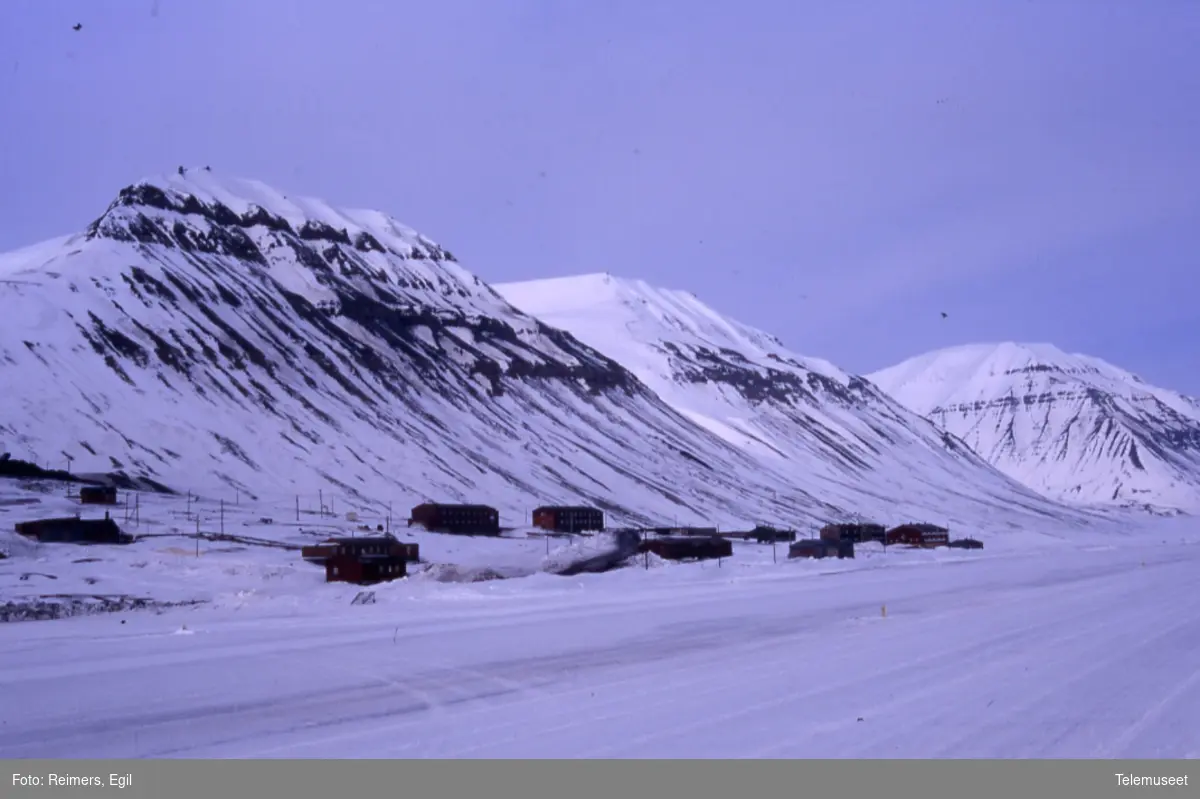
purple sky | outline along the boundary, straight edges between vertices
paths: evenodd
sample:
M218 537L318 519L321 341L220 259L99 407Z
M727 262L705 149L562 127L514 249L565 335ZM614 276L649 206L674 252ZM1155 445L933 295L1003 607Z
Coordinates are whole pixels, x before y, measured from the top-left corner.
M470 270L493 282L601 271L691 290L718 310L776 334L791 348L864 373L926 350L975 341L1043 341L1102 357L1160 384L1200 396L1200 4L1192 0L858 0L854 2L627 0L252 1L242 0L2 0L0 15L0 251L81 229L102 211L121 186L181 164L202 164L342 205L381 208L453 250Z

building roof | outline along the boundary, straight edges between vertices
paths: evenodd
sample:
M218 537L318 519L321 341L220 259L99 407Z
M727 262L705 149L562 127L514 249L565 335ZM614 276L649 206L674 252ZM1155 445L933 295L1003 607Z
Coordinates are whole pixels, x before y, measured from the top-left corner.
M929 523L906 523L893 528L893 531L904 529L914 530L923 533L947 533L948 529Z
M395 537L389 534L379 536L371 536L351 537L343 536L326 538L322 544L352 545L378 543L394 543L398 541Z
M416 508L432 507L442 509L471 510L478 510L492 512L497 512L494 507L481 504L467 504L447 503L425 502L417 505Z
M596 512L603 512L598 508L588 506L568 505L547 505L535 508L533 512L550 511L573 511Z

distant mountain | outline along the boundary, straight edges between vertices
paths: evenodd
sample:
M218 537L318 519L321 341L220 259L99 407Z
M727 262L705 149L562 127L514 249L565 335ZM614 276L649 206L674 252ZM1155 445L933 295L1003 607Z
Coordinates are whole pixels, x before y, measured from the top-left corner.
M1005 473L1051 498L1089 504L1135 507L1162 512L1200 512L1200 401L1144 382L1138 376L1096 358L1064 352L1051 345L1005 343L963 346L925 354L867 376L902 403L966 441L978 453Z
M890 398L867 380L847 373L828 362L791 353L775 337L722 316L688 292L657 288L638 280L595 274L497 285L496 290L518 308L571 335L623 365L675 410L749 455L784 474L807 493L870 518L969 522L998 513L1056 514L1062 511L994 469L962 442Z

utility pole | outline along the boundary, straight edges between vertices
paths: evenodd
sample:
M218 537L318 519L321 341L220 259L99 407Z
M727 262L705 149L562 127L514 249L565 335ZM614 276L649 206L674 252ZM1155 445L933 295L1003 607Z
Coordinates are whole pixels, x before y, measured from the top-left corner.
M325 507L323 497L323 490L319 488L319 507L320 513L323 517L325 514Z
M200 535L200 518L198 513L195 518L196 524L196 546L195 553L197 558L199 557Z
M224 501L222 498L220 501L220 532L223 536L224 532Z
M300 516L299 495L296 495L295 506L295 511L296 521L299 522L300 520Z

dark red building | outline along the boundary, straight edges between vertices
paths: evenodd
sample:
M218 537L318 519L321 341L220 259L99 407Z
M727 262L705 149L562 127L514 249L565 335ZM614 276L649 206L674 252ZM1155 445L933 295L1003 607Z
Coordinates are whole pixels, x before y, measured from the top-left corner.
M836 523L826 525L819 530L820 539L834 541L850 541L856 543L872 541L885 542L886 529L883 525L868 523Z
M891 545L901 544L913 546L926 547L945 546L949 544L949 533L947 529L928 523L908 523L893 528L887 532L886 544Z
M534 509L532 515L532 523L536 527L550 531L567 533L589 531L599 531L604 529L604 514L600 509L582 506L544 506Z
M644 540L640 545L639 552L651 552L662 558L672 560L701 559L712 559L729 557L733 555L732 541L718 537L708 538L692 537L662 537Z
M419 525L432 532L474 535L500 535L499 512L494 508L485 505L461 504L422 503L412 509L408 525Z
M847 558L854 558L854 542L849 539L832 540L827 538L811 539L797 541L789 547L788 558L811 558L820 559L828 557Z
M391 581L405 577L407 573L407 560L404 556L382 555L352 556L345 555L337 555L325 560L326 582L344 582L362 585L367 585Z
M341 556L356 557L398 557L410 562L419 561L419 544L398 541L393 535L379 536L349 537L332 537L318 544L303 547L301 553L304 560L314 563L324 563L332 558Z
M15 524L15 530L18 534L45 543L112 544L127 544L133 542L133 537L124 533L106 511L104 519L82 519L78 517L54 518L29 521Z
M82 504L92 504L117 505L117 491L115 487L109 486L85 486L80 488L79 493L79 499Z

